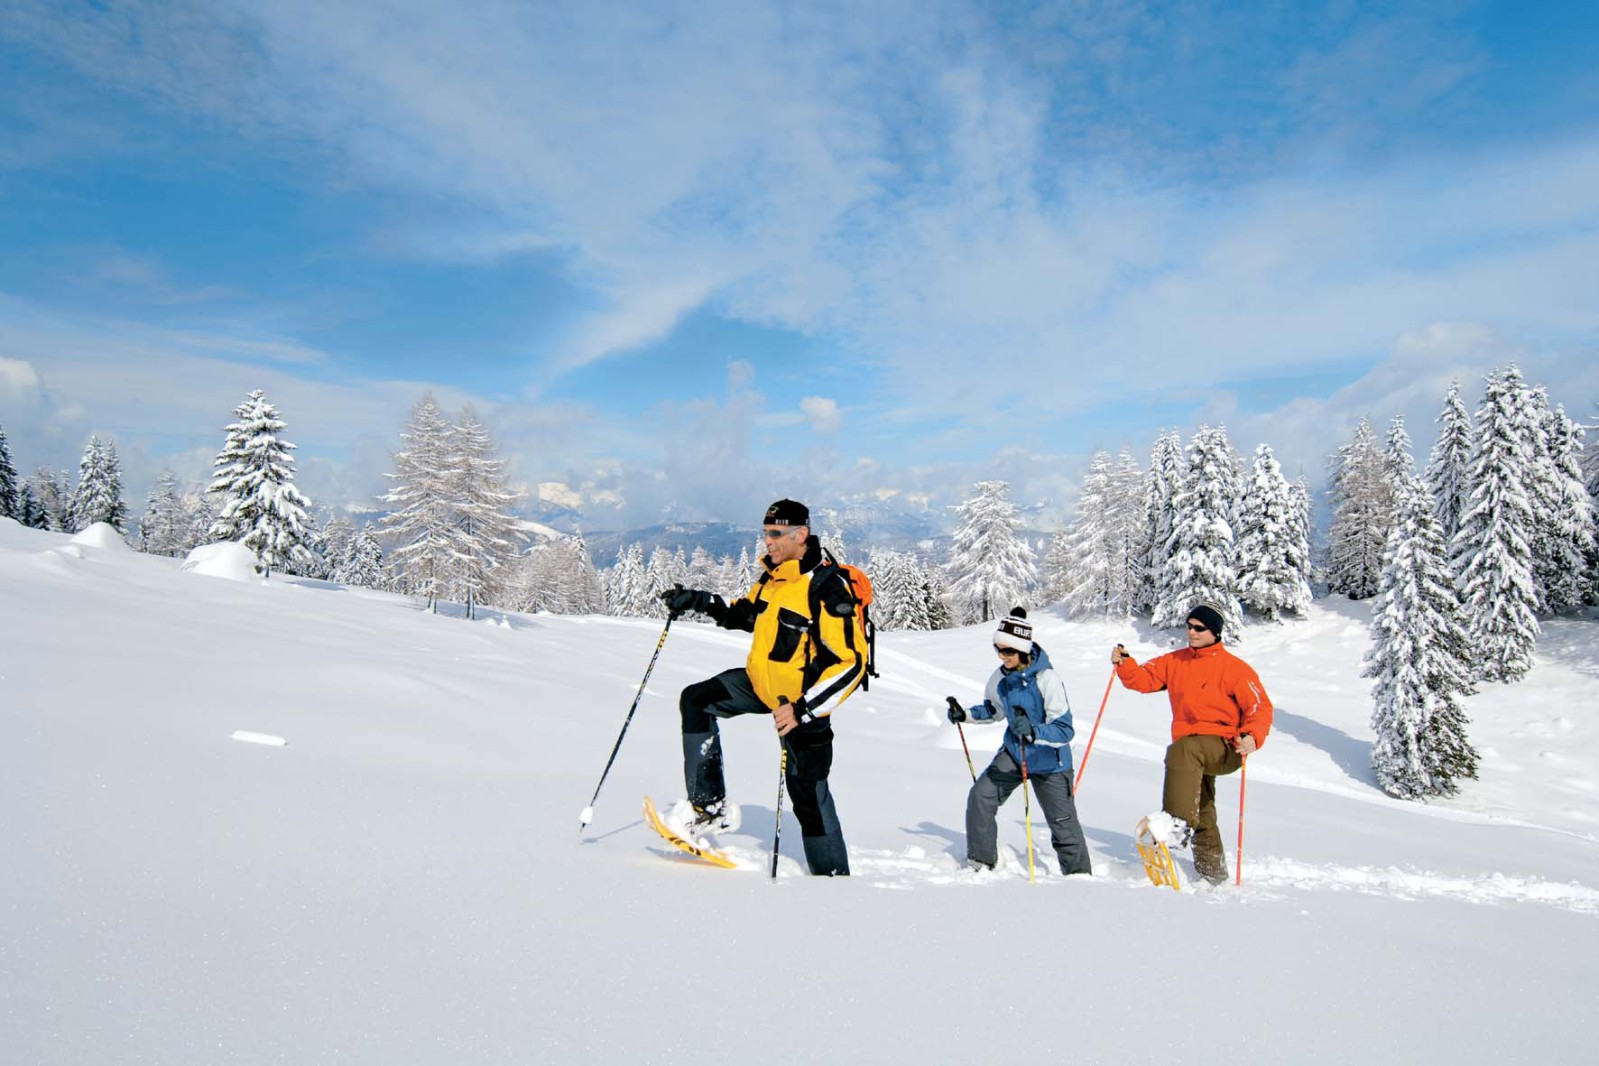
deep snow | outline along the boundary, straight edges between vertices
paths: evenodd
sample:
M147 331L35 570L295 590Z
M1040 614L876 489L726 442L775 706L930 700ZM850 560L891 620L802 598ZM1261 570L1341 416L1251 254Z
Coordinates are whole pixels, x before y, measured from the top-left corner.
M962 870L966 763L942 697L977 698L993 660L987 627L880 637L883 677L840 709L834 784L857 877L830 881L805 877L793 816L785 818L780 879L767 879L778 749L767 721L737 720L724 729L731 796L743 805L743 829L722 841L747 869L718 871L673 852L641 823L642 794L663 804L682 794L675 700L682 685L742 661L746 638L699 623L676 623L586 833L577 826L661 630L650 621L496 614L476 622L428 614L406 599L295 579L221 580L113 545L0 526L0 997L0 1060L17 1063L987 1061L1054 1056L1082 1061L1525 1061L1585 1057L1596 1016L1599 934L1599 730L1594 723L1599 624L1548 622L1531 679L1468 700L1483 776L1452 801L1423 805L1388 800L1371 783L1363 605L1323 600L1305 621L1250 630L1237 650L1258 669L1278 706L1277 729L1249 767L1244 886L1176 893L1147 884L1132 852L1133 824L1156 806L1169 719L1164 698L1113 689L1078 800L1097 876L1061 880L1035 813L1041 881L1028 885L1020 796L1001 811L1002 870L978 879ZM1120 640L1141 658L1171 645L1167 634L1042 616L1038 628L1076 708L1080 760ZM1236 776L1218 790L1230 862L1238 799ZM998 744L997 726L965 727L979 770Z

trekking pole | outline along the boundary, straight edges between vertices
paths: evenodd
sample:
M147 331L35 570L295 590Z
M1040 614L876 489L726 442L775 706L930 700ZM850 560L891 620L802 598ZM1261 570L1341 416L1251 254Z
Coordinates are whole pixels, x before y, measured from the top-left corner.
M1247 780L1247 755L1241 757L1238 835L1236 853L1236 863L1235 886L1241 886L1241 877L1244 829L1244 813L1245 791Z
M786 743L780 737L780 773L775 818L774 834L771 867L771 878L776 880L778 864L780 835L786 779L786 769L788 754Z
M1093 727L1089 741L1084 751L1082 762L1079 766L1076 778L1073 784L1073 796L1077 794L1080 789L1080 784L1102 718L1108 703L1108 698L1117 675L1114 665L1107 684L1100 708Z
M977 778L974 767L961 722L955 721L959 733L971 777L975 784ZM955 696L947 697L948 704L954 709L963 710Z
M671 625L676 615L670 611L667 620L626 718L588 806L584 808L580 815L580 832L582 832L592 820L594 812L593 808L617 755L633 716L636 710L666 639Z
M1034 844L1031 830L1030 807L1030 791L1028 785L1028 775L1026 755L1027 746L1026 742L1020 742L1019 746L1021 753L1022 786L1024 794L1025 825L1027 838L1029 881L1035 882ZM1017 713L1026 713L1018 707Z

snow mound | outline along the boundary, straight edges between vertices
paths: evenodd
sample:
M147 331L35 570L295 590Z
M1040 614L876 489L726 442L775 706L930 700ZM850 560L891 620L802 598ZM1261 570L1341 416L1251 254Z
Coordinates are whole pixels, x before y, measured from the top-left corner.
M230 541L201 546L191 550L180 569L204 575L239 581L257 580L255 554L240 543Z
M96 522L79 532L71 538L70 544L98 549L115 550L126 552L132 551L120 533L110 524L103 522Z

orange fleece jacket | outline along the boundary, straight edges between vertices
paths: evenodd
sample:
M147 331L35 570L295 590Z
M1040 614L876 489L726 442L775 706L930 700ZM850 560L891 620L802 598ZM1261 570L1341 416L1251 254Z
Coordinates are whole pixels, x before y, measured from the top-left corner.
M1189 735L1214 735L1232 739L1249 732L1262 747L1272 724L1273 706L1254 670L1219 643L1200 649L1185 648L1158 657L1141 666L1130 657L1117 665L1117 675L1125 687L1147 693L1168 690L1172 709L1172 740Z

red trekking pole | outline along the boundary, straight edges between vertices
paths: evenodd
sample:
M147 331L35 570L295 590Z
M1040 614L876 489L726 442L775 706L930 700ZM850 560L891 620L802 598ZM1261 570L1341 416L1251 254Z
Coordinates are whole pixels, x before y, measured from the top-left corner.
M1240 769L1240 786L1239 815L1235 882L1235 886L1241 886L1241 877L1244 827L1244 812L1245 792L1247 781L1247 756L1243 756Z
M1100 708L1095 721L1088 744L1085 748L1082 761L1078 768L1078 772L1073 784L1073 796L1077 794L1080 789L1080 783L1102 718L1108 703L1108 698L1117 675L1114 664L1110 678L1107 684Z

